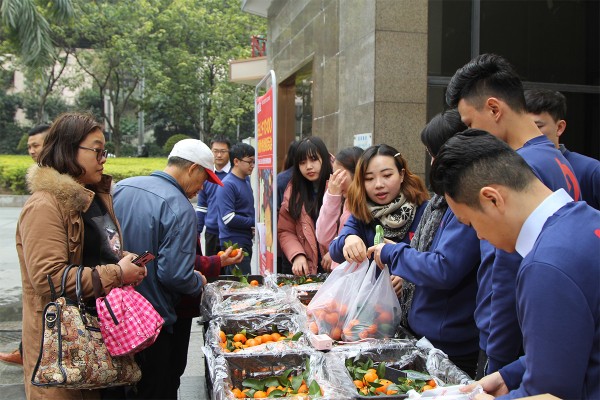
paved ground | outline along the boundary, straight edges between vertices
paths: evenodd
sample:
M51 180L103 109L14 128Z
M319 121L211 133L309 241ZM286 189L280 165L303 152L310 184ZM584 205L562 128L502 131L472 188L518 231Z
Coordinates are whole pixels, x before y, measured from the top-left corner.
M21 335L20 272L15 247L15 231L22 201L18 196L0 196L0 352L10 352L18 347ZM187 368L182 378L179 393L179 400L200 400L209 398L206 389L204 363L204 358L201 348L203 344L202 328L194 321L192 325ZM0 399L13 400L25 399L22 368L8 364L0 362Z

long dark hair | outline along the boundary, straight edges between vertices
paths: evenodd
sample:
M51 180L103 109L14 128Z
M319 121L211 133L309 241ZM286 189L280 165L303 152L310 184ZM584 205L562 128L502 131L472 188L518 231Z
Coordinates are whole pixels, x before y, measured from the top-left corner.
M300 141L295 153L293 174L291 180L291 195L289 203L289 211L292 218L296 220L300 217L303 207L312 218L316 220L321 206L326 189L326 183L332 173L332 167L329 153L323 141L317 137L308 137ZM300 163L309 158L313 160L321 159L322 164L317 184L317 192L315 196L313 183L307 180L302 174L299 168Z

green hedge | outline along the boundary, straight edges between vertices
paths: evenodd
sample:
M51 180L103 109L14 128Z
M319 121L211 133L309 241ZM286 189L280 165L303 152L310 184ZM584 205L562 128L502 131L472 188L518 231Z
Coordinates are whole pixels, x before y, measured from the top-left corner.
M6 191L16 194L27 194L27 190L25 182L25 176L28 168L32 165L32 161L29 155L24 156L20 155L0 155L0 186ZM166 165L167 157L157 158L109 158L105 164L105 173L113 176L115 182L131 176L147 175L154 171L163 169Z

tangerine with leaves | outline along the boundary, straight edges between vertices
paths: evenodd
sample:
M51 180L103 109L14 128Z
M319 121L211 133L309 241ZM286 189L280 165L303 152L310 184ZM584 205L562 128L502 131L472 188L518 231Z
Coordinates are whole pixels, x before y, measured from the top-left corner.
M240 342L243 344L245 343L247 339L245 335L246 334L239 333L235 335L234 334L233 341L236 342Z

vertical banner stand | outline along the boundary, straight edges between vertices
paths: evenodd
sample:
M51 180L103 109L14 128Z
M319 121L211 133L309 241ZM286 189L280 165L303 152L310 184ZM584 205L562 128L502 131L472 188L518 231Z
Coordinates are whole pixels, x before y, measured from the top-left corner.
M259 273L263 275L276 272L274 262L277 257L277 187L277 160L276 156L277 142L277 84L274 70L270 71L255 87L255 135L257 146L257 163L258 169L255 198L257 206L256 210L256 237L258 241L259 261Z

